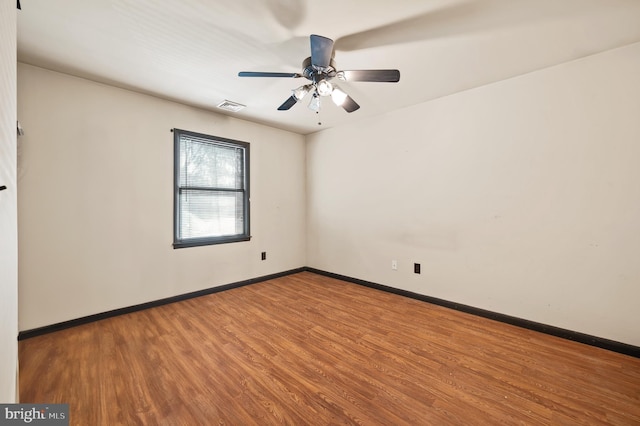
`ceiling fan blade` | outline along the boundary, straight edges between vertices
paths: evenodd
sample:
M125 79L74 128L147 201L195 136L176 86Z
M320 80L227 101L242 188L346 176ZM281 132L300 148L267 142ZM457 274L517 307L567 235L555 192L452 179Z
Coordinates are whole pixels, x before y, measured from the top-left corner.
M245 71L243 72L239 72L238 75L240 77L276 77L293 78L297 78L302 77L302 74L296 73L292 73L270 72L251 72Z
M350 113L355 111L359 109L360 107L349 95L341 105L346 112Z
M501 9L507 8L513 11L518 8L527 9L516 4L521 2L512 2L501 0L484 0L480 2L464 0L425 13L360 32L344 36L335 41L335 48L339 51L350 51L396 44L406 43L468 33L507 24L514 25L510 22L506 22L505 16L513 18L511 14L499 13L493 13ZM531 17L531 9L526 11ZM538 2L532 2L535 6Z
M295 96L291 95L281 106L278 107L278 110L284 111L282 110L288 110L298 102L298 100Z
M338 78L345 81L377 82L398 82L400 79L400 71L395 69L381 69L379 70L358 70L340 71L338 74Z
M341 106L346 112L350 113L355 111L361 107L347 94L343 91L336 85L334 83L331 97L333 101L337 106Z
M311 64L319 68L327 68L331 66L331 60L333 56L333 51L334 41L325 37L317 35L310 35L311 57Z

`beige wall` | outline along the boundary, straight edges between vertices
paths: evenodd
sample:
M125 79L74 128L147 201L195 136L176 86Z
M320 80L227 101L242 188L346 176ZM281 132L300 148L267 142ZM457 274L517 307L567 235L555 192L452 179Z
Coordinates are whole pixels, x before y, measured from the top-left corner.
M17 294L18 279L17 214L16 154L16 13L15 2L0 2L0 186L7 186L6 190L0 192L0 403L15 403L18 397L16 392L17 362L18 305Z
M19 165L20 297L20 330L25 330L70 319L306 265L423 294L639 346L640 250L640 169L636 166L640 153L640 43L316 134L305 137L26 65L18 64L18 112L25 129ZM176 250L171 249L172 198L172 126L251 142L252 242ZM412 262L422 263L422 275L413 274ZM399 271L390 270L391 259L399 260ZM268 251L268 261L260 261L259 252Z
M19 216L20 330L26 330L84 316L301 267L305 265L305 139L299 135L192 108L175 103L18 63L18 112L25 131L18 168L20 189ZM251 242L180 249L172 249L173 193L173 141L170 129L174 127L249 142L251 146ZM267 251L267 261L260 261L260 251Z
M334 129L308 136L307 163L308 266L497 312L640 346L640 93L640 44L636 44ZM413 274L413 262L422 263L422 275ZM391 259L398 260L399 271L391 271Z

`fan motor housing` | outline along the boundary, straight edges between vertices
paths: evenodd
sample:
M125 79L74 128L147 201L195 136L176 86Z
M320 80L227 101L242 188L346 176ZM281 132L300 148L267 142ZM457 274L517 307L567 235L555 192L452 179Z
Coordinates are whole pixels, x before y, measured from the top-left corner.
M307 57L302 64L303 75L308 79L314 82L324 79L334 77L336 73L336 68L335 63L333 59L331 59L329 67L324 68L314 67L311 62L311 57Z

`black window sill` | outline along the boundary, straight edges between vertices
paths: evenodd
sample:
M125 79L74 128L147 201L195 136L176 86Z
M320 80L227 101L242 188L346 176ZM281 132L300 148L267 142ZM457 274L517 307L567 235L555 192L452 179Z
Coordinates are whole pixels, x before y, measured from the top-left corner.
M173 248L176 249L192 247L223 244L239 242L248 241L251 239L251 236L233 236L231 237L224 237L212 239L198 239L179 241L175 241L173 244Z

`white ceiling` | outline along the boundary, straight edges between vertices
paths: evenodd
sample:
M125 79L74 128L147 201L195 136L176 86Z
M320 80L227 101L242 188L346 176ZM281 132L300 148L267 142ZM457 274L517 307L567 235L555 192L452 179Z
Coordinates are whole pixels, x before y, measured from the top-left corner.
M158 96L183 103L305 134L401 108L640 41L640 0L209 0L21 0L22 10L18 12L18 61ZM288 111L277 111L277 107L291 95L291 90L305 83L304 79L236 77L239 71L301 72L301 61L309 55L309 34L319 34L336 40L335 60L338 70L396 68L402 73L400 83L341 82L341 87L361 105L361 109L350 114L326 100L319 115L306 108L306 98ZM238 113L228 113L215 107L224 100L236 101L248 107Z

